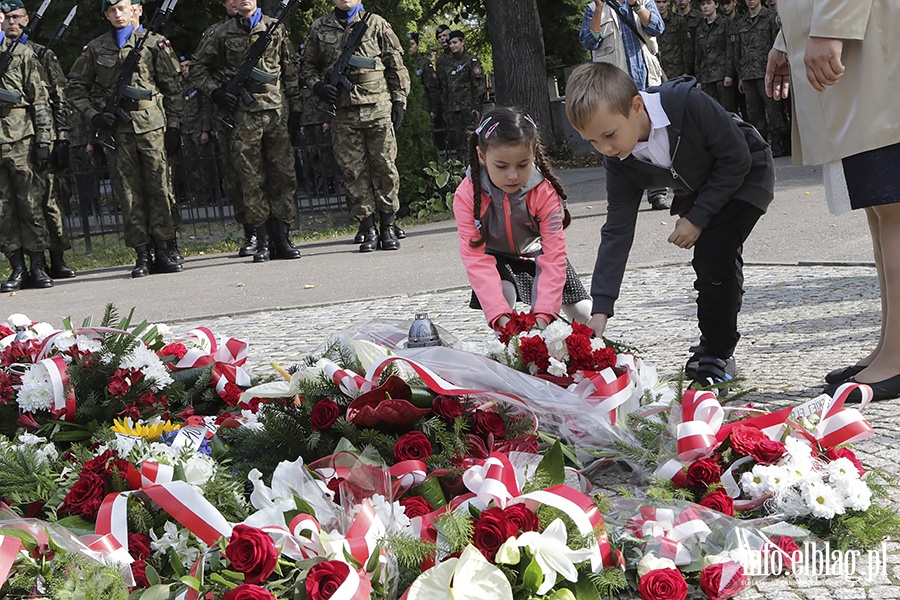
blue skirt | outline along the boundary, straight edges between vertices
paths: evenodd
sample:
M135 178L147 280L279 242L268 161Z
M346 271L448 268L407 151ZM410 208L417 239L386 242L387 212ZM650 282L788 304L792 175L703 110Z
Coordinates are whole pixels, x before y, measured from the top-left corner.
M900 143L864 152L842 159L841 162L852 209L858 209L900 202Z

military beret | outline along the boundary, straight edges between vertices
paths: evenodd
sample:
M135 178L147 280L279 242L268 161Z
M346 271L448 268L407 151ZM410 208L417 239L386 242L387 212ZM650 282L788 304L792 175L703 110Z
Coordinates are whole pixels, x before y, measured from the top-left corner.
M464 41L464 33L460 30L453 30L449 35L448 40L456 38L463 39Z
M106 10L111 6L118 4L118 3L123 0L101 0L101 13L105 13Z
M447 31L451 30L449 26L445 24L442 24L437 27L435 34L437 38L443 31Z
M5 13L7 13L16 10L25 8L22 0L4 0L0 5L0 10Z

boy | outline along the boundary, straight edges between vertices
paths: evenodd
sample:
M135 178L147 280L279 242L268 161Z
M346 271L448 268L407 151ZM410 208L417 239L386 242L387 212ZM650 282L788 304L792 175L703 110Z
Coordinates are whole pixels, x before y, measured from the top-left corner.
M693 261L701 342L686 366L686 376L702 387L729 380L737 373L732 355L738 340L737 319L742 297L742 245L774 196L774 167L770 149L759 133L696 88L694 78L677 78L641 93L627 74L610 64L590 63L576 68L567 83L566 115L572 124L605 158L608 209L592 279L592 317L589 324L598 337L603 334L619 291L633 239L642 190L651 187L671 187L675 193L671 213L680 217L667 241L685 249L694 249Z

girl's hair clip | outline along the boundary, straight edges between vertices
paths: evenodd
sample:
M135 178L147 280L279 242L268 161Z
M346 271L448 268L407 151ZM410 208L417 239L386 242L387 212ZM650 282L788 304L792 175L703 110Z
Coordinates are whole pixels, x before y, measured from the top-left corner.
M484 118L480 124L479 124L475 130L476 135L477 134L481 134L487 124L491 122L492 118L493 117L489 116L485 118Z
M476 228L480 230L482 228L482 224L480 220L478 219L476 219L474 220Z
M529 122L536 130L537 126L534 120L527 113L523 113L523 118Z
M484 139L487 140L494 131L499 125L500 124L499 122L495 122L488 128L484 135Z

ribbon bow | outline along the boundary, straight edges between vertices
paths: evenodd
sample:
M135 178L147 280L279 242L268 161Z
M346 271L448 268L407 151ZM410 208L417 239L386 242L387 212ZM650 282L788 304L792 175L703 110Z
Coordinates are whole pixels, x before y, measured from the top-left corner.
M821 420L815 428L813 434L815 438L822 447L829 448L864 440L872 436L874 431L871 425L862 417L861 412L868 404L874 396L872 390L869 386L855 383L845 383L838 388L830 402L822 409ZM861 391L862 399L859 409L843 407L848 396L856 387Z
M683 461L693 461L707 456L713 452L718 443L716 435L722 425L724 418L724 411L714 393L707 391L688 390L684 394L682 400L682 422L678 425L676 430L678 458Z
M247 359L248 351L248 343L234 338L227 338L223 344L219 345L213 333L207 327L199 327L190 331L185 335L184 340L196 344L176 363L170 367L174 370L202 367L213 365L211 379L217 393L222 394L227 383L232 383L245 388L251 384L250 375L243 367Z
M647 547L653 547L660 557L669 559L679 566L692 563L691 551L683 543L691 537L695 537L702 542L712 532L694 508L686 508L676 515L674 509L647 507L640 507L640 516L629 520L625 527L638 538L644 540Z

